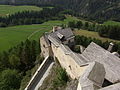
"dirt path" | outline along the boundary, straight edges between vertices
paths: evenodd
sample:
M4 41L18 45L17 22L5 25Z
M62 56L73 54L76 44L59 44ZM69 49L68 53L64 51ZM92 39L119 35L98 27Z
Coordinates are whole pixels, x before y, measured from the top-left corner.
M27 39L29 39L35 34L41 30L36 30L38 31L35 31L31 34L29 35Z

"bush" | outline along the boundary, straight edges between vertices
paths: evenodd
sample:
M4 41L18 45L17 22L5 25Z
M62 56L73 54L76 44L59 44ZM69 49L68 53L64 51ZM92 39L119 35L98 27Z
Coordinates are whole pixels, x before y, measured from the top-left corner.
M106 49L110 46L108 45L112 42L106 41L107 42L102 42L101 40L89 37L87 37L78 35L76 36L75 37L75 41L76 45L81 45L85 47L86 47L92 42L94 42L99 45L105 49ZM120 43L114 42L113 41L114 45L112 52L117 51L119 54L120 52Z
M120 26L109 26L101 25L101 27L99 27L99 31L98 32L100 36L105 37L112 38L110 39L120 40Z
M0 23L0 27L6 27L8 25L5 23Z
M74 49L74 52L79 53L80 51L80 46L78 45L76 45Z
M19 73L15 70L12 70L8 69L3 71L2 70L0 81L0 90L14 90L19 89L21 80L21 77Z
M69 79L67 75L66 70L61 68L60 66L58 69L57 67L55 71L56 73L56 77L54 81L53 80L53 85L56 87L62 86L66 84Z

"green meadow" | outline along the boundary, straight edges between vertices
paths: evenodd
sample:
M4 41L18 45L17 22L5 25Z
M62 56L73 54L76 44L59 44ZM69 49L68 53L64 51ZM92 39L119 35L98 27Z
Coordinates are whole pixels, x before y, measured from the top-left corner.
M25 5L23 6L19 6L5 5L0 5L0 16L7 16L18 12L27 11L31 11L32 10L37 11L42 10L42 8L35 6L29 6Z
M12 47L16 46L18 44L22 41L27 40L25 39L35 40L39 40L40 36L44 35L43 34L43 33L51 31L53 26L59 25L66 24L70 21L73 21L80 20L75 17L70 16L66 16L66 19L62 21L57 20L53 21L49 21L42 24L25 25L13 26L12 27L0 28L0 52L6 50L7 50ZM76 30L73 32L77 35L85 35L83 36L91 37L99 39L103 41L116 41L118 40L114 40L107 38L103 38L99 36L97 32L93 32L84 30ZM119 25L119 22L109 21L107 22L106 22L103 24L110 25L117 25L115 24Z
M18 44L22 41L27 40L25 39L35 40L39 40L39 38L43 33L51 31L53 26L64 24L68 23L68 21L78 20L77 19L77 18L69 16L67 16L67 18L65 20L61 21L56 20L54 21L49 21L42 24L26 25L15 26L3 28L0 28L0 52L6 50L7 50L12 47L16 46Z

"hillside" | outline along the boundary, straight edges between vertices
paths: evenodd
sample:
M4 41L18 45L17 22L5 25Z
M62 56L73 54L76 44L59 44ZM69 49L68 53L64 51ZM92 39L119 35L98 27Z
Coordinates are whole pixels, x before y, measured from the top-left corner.
M114 20L119 21L120 19L120 0L21 0L23 1L17 0L1 0L0 3L3 4L16 4L14 5L21 4L28 4L43 5L57 5L65 7L63 8L71 9L77 12L78 12L79 15L85 18L93 19L96 20L96 19L101 21L111 19L109 20Z
M42 8L34 6L29 6L25 5L23 6L19 6L5 5L0 5L0 16L7 16L18 12L27 11L37 11L42 10Z

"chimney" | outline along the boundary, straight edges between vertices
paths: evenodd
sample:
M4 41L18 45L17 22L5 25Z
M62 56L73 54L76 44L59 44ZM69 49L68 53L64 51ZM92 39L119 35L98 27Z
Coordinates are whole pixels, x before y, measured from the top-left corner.
M57 31L57 26L53 26L53 32Z
M108 48L108 51L111 52L114 45L112 42L111 42Z
M80 45L80 53L83 53L85 49L86 48Z
M63 28L58 26L53 26L53 32L58 31L56 30L61 30Z

